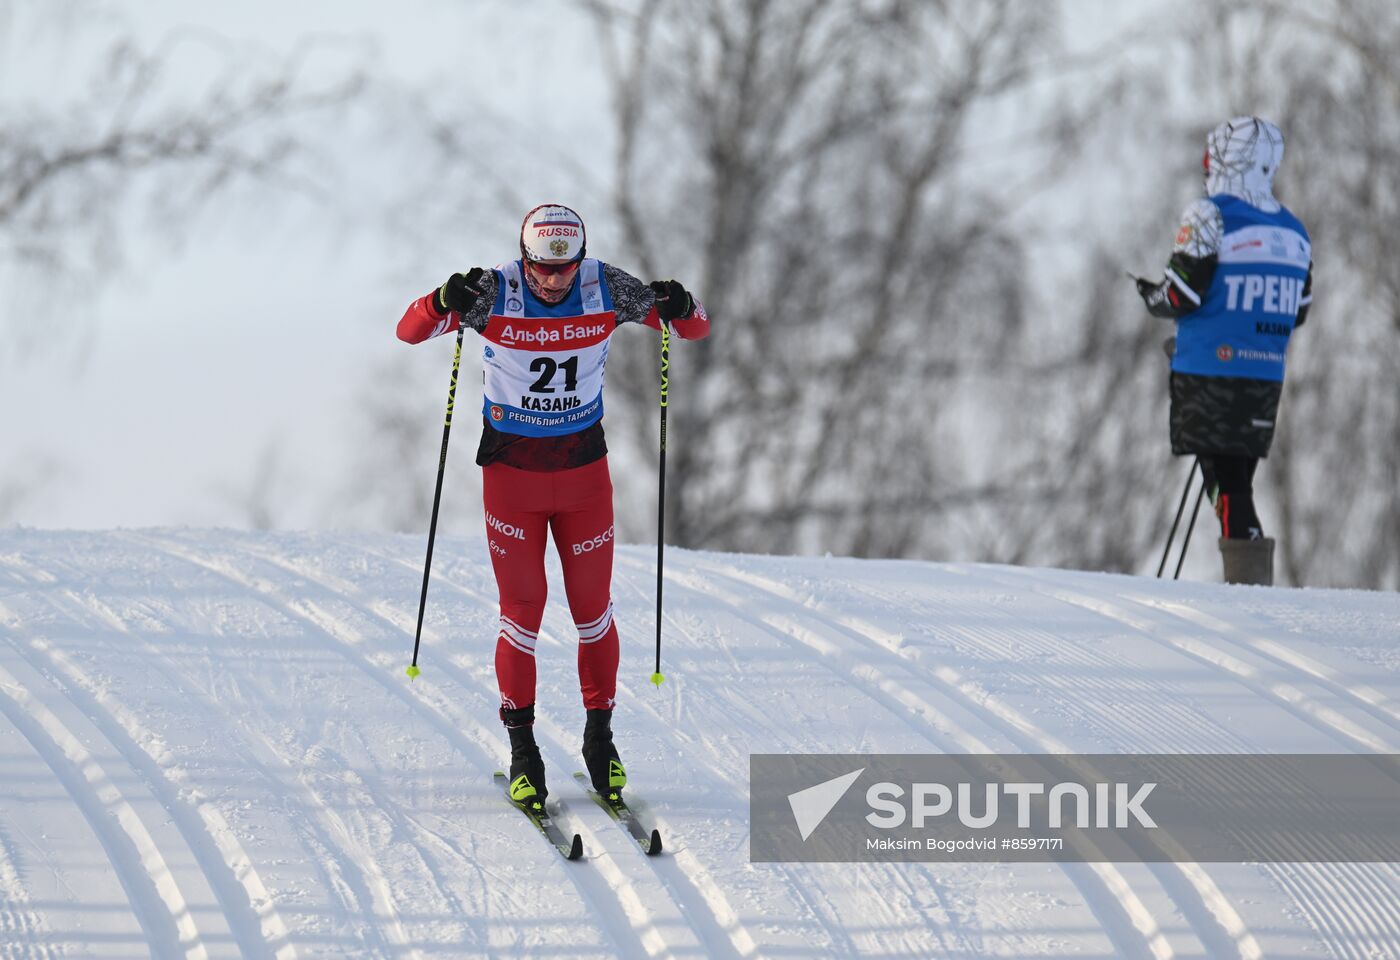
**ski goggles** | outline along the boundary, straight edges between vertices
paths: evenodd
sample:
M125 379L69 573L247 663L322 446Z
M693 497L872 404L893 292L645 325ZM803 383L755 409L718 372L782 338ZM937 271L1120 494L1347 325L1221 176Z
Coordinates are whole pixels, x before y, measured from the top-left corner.
M565 275L578 268L581 261L576 260L567 263L559 264L551 264L534 261L527 261L529 268L542 276L550 276Z

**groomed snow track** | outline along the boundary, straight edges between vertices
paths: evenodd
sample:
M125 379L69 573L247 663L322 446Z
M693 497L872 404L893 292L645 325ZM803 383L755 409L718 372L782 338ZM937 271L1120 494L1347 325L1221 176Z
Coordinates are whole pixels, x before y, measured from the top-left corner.
M0 531L0 957L769 957L1400 957L1400 874L1394 864L768 865L747 862L748 754L764 752L1400 752L1400 597L1391 594L1239 588L1014 567L668 553L664 687L650 686L654 569L649 548L620 548L613 594L625 648L615 728L635 786L635 806L666 834L667 853L650 859L571 783L583 717L574 671L575 632L553 564L551 601L539 639L540 740L561 825L584 836L585 863L565 863L503 804L489 777L507 755L493 679L495 592L482 540L439 541L418 681L406 680L424 547L419 537L158 530L91 532Z

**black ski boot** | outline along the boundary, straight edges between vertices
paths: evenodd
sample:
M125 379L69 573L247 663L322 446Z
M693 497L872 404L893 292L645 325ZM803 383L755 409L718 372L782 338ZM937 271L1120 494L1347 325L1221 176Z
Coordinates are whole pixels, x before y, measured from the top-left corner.
M626 773L615 746L610 725L613 710L608 709L588 710L582 746L582 755L593 786L600 796L607 798L620 795L621 790L627 783Z
M509 772L509 794L512 800L525 806L543 805L548 793L543 761L533 735L534 704L518 709L501 708L500 716L507 729L511 744L511 760Z

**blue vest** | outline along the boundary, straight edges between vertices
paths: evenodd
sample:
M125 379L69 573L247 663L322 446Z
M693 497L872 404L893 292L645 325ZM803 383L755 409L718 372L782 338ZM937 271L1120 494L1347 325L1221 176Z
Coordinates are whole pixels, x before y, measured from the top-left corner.
M543 304L528 288L520 259L496 267L497 295L486 326L482 332L484 369L483 414L498 431L533 437L552 437L578 432L598 422L603 415L603 391L609 339L616 327L616 315L601 261L585 258L566 297L556 305Z
M1217 269L1200 308L1178 319L1176 348L1171 367L1176 372L1206 376L1237 377L1278 382L1284 379L1286 347L1292 333L1311 260L1310 239L1301 222L1285 208L1269 214L1234 196L1222 194L1210 198L1222 213L1223 227Z

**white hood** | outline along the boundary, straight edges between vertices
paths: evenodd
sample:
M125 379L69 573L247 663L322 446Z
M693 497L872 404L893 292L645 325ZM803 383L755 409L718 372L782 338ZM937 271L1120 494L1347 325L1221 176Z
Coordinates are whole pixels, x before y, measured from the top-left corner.
M1277 211L1281 206L1272 194L1272 182L1285 153L1283 135L1276 125L1259 118L1246 116L1233 119L1218 126L1207 137L1205 182L1207 195L1227 194L1239 197L1254 206L1269 212Z

